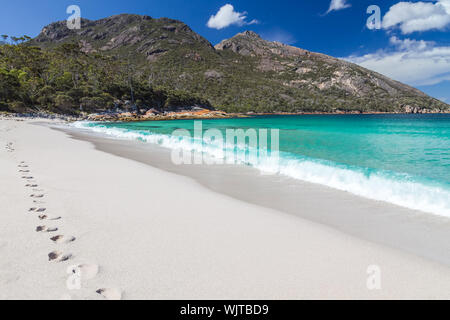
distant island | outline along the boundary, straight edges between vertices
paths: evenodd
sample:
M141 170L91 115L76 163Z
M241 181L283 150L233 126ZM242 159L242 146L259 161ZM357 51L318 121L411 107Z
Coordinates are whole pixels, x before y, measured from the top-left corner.
M36 38L2 36L0 47L0 111L18 113L52 113L87 117L91 114L97 114L97 119L127 119L132 120L178 118L178 113L188 118L205 117L227 117L239 114L290 113L450 113L450 106L416 89L349 62L280 43L267 41L252 31L243 32L214 46L182 22L166 18L154 19L149 16L122 14L95 21L82 19L81 30L69 30L64 20L46 26Z

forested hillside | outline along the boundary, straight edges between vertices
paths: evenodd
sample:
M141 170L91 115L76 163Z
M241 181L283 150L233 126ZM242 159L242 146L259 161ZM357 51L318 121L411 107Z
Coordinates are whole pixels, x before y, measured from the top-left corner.
M75 114L81 111L94 112L109 110L119 107L126 109L130 108L136 109L154 107L162 110L180 106L190 106L198 104L209 108L209 102L193 94L183 91L149 85L148 78L134 74L133 66L127 62L110 56L99 54L87 54L81 51L78 44L63 44L52 50L45 50L24 44L0 46L0 110L15 112L44 111L67 114Z
M0 44L0 110L13 112L46 111L69 114L84 112L97 112L118 109L144 111L152 108L164 111L197 105L232 112L448 112L450 106L428 96L418 90L351 63L321 54L265 40L252 32L244 32L213 47L208 41L193 31L182 22L165 18L157 19L145 16L123 14L95 21L83 19L81 30L69 30L64 22L57 22L46 26L36 38L4 38L9 44Z

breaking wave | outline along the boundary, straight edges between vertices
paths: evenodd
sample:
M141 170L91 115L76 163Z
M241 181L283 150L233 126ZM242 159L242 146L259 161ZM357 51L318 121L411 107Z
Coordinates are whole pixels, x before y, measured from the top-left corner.
M290 153L280 152L277 158L273 156L256 158L248 155L253 151L243 146L223 146L212 141L204 141L195 138L154 133L142 130L132 130L123 128L109 127L104 124L84 121L72 123L73 127L111 136L119 139L136 140L159 145L165 148L198 152L206 155L214 159L226 159L226 155L231 151L233 153L235 162L246 164L256 168L265 173L278 174L305 181L320 184L360 196L375 200L383 201L408 208L450 217L450 186L432 180L422 179L406 174L396 172L351 166L320 159L305 157ZM260 150L253 150L257 155Z

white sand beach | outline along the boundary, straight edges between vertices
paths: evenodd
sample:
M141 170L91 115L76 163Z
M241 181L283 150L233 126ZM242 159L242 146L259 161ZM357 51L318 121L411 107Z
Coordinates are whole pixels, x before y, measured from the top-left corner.
M0 299L312 299L450 299L450 266L344 233L334 228L287 213L243 201L212 191L191 179L138 162L97 150L91 143L70 138L66 133L32 123L39 120L16 121L9 119L0 121ZM367 288L368 266L379 266L381 288L372 290ZM67 287L72 265L82 266L81 289ZM363 201L356 207L349 202L341 202L339 210L362 215ZM307 191L319 204L326 191L320 187ZM332 211L337 208L317 204L317 216L324 210ZM57 244L50 237L63 236ZM448 220L441 221L448 226Z

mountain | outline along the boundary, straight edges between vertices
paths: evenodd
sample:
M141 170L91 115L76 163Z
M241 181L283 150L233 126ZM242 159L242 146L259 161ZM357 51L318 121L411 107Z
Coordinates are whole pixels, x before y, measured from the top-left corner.
M82 28L79 30L71 30L67 28L66 21L62 21L51 24L43 28L41 32L31 43L46 48L53 48L62 43L73 42L79 42L83 51L87 53L94 52L104 52L120 54L121 56L125 56L129 54L136 54L141 56L139 58L145 57L148 62L155 61L159 55L172 50L176 50L178 46L194 49L201 47L212 50L212 45L205 39L191 30L187 25L179 21L166 18L157 19L153 19L149 16L145 16L126 14L121 14L94 21L82 19Z
M112 78L122 87L136 85L144 91L149 87L153 90L151 94L137 94L143 108L149 108L183 104L187 101L204 102L214 108L230 112L449 112L450 106L428 96L421 91L349 62L280 43L267 41L252 31L243 32L214 46L182 22L166 18L154 19L148 16L122 14L94 21L82 18L82 28L78 30L68 30L65 21L53 23L43 28L37 37L26 43L27 47L37 46L44 52L60 52L62 48L74 43L82 55L78 54L76 59L83 60L77 65L87 65L101 72L112 64L116 65L114 74L122 73L122 78L110 74L100 81ZM108 83L102 83L101 87L111 98L116 106L131 97L124 88L115 92ZM82 74L87 85L98 91L98 79L92 80L87 71ZM166 99L155 100L155 88L165 89ZM80 76L78 69L65 69L69 76ZM85 96L69 97L77 106ZM60 54L63 59L74 59L72 54ZM177 97L169 99L166 92L170 92ZM104 62L105 58L112 62L107 66ZM104 102L102 108L108 108L108 103Z
M351 63L322 54L309 51L277 42L271 42L263 39L251 30L237 35L231 39L225 40L214 47L218 50L230 50L236 53L246 56L259 57L258 70L265 72L273 71L282 74L289 78L283 85L301 89L305 87L316 92L325 91L335 86L339 90L356 97L370 96L374 89L380 97L388 95L393 96L409 95L421 97L427 97L421 91Z

